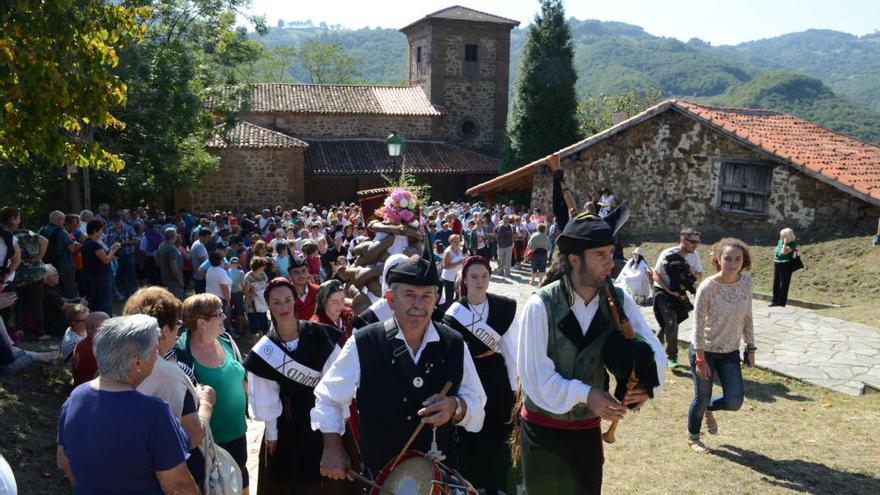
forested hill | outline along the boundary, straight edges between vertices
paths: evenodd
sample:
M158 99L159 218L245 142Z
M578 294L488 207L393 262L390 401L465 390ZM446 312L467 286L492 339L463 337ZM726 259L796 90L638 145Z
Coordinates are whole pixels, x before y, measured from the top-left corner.
M730 46L715 47L696 38L686 42L652 35L640 27L623 23L571 19L569 21L575 46L575 67L579 76L577 87L579 94L620 94L630 90L657 89L665 96L674 96L722 105L770 108L787 112L880 144L880 33L859 37L834 31L813 30ZM269 48L298 44L311 38L338 43L357 59L360 81L377 84L400 84L404 79L405 36L395 29L367 28L354 30L337 27L312 27L299 24L296 28L273 28L264 38L253 34ZM518 27L511 34L511 80L515 79L527 31ZM295 65L290 71L296 80L308 80L303 69Z

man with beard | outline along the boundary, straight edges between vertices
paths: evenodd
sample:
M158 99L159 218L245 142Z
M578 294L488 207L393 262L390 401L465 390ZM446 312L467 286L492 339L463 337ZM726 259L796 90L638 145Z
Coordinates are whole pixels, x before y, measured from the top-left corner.
M350 460L343 447L344 413L356 394L359 413L360 447L366 475L375 478L385 465L396 457L420 423L426 425L409 447L422 452L429 452L434 436L438 447L447 457L446 463L455 467L454 424L476 433L482 428L486 397L467 346L459 333L431 319L438 297L438 279L435 265L424 256L420 259L407 260L389 271L390 293L388 299L394 311L393 317L361 328L345 344L338 358L315 389L316 402L311 414L312 428L323 432L324 446L321 468L322 475L335 479L349 478ZM446 396L439 394L448 381L453 385Z
M518 344L517 368L521 381L523 406L520 412L518 432L513 439L519 443L526 492L544 495L601 494L603 453L600 425L602 419L617 420L624 418L627 407L636 410L649 398L662 379L665 362L663 349L640 314L637 306L630 296L618 289L612 294L616 306L612 308L606 296L607 278L613 268L614 230L607 222L592 214L582 214L570 220L557 241L557 251L544 285L528 299L524 308ZM623 325L617 326L614 312L630 321L637 337L630 340L622 338ZM617 350L619 346L623 371L614 371L609 360L609 350ZM608 392L609 380L606 368L613 371L618 383L617 399ZM639 383L631 389L622 386L632 371L637 371Z

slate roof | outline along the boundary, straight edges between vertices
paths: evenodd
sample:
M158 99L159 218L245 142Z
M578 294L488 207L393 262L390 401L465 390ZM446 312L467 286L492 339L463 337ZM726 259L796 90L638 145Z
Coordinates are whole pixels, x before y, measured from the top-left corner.
M880 147L828 129L814 123L780 112L769 110L729 108L702 105L676 99L669 99L633 117L557 152L561 158L578 152L668 110L677 111L755 150L866 201L880 205ZM529 188L535 167L544 164L546 158L542 158L470 189L466 192L471 195Z
M359 114L397 116L439 116L443 113L433 106L420 86L379 86L295 84L273 83L258 83L250 86L250 99L248 112L286 112L300 114Z
M366 175L390 174L400 171L387 154L386 146L383 140L351 139L329 140L315 139L308 141L309 146L305 153L305 174L313 176ZM429 142L407 141L405 156L405 168L415 174L497 174L500 166L500 161L479 153L441 142Z
M238 121L232 129L224 136L218 133L206 144L207 148L221 149L228 148L304 148L309 147L307 143L285 134L267 129L245 121Z
M404 27L400 31L404 31L410 27L429 19L442 19L459 21L480 22L507 25L511 28L520 25L519 21L460 6L455 5L435 12L427 15L423 18Z

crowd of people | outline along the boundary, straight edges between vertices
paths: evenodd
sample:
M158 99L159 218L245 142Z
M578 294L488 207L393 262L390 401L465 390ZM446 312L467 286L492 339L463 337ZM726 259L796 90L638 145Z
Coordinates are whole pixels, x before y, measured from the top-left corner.
M602 476L601 419L617 421L655 395L667 367L677 367L677 330L683 314L695 309L695 333L688 353L696 392L688 414L688 442L696 452L708 451L699 434L704 418L710 434L719 431L714 412L738 410L743 398L739 343L745 342L744 363L754 365L748 246L736 239L724 238L712 247L714 275L703 280L699 256L700 232L684 228L678 245L663 251L652 270L642 258L635 262L655 286L651 295L661 331L656 336L641 316L635 299L625 290L604 291L609 276L620 268L615 252L613 194L607 190L561 230L550 215L509 204L488 208L478 203L427 204L420 212L428 249L421 255L395 254L383 262L382 297L358 311L350 307L340 269L355 261L352 250L369 238L365 213L355 204L207 214L98 208L98 214L53 212L37 232L22 228L16 208L1 209L3 282L14 290L0 292L0 309L13 309L14 333L1 324L0 366L13 371L32 361L62 358L72 371L75 387L60 411L57 461L72 483L87 493L125 488L132 493L212 493L218 483L238 483L248 494L246 418L265 423L259 456L258 494L362 493L359 475L376 480L404 447L438 455L484 493L514 493L510 475L514 458L521 460L522 482L529 493L600 493ZM535 291L516 318L518 301L491 292L491 276L510 277L512 266L529 259ZM60 355L22 351L21 340L60 339ZM777 263L789 262L797 248L792 234L782 231ZM238 478L217 477L218 451L225 452L237 467ZM627 316L638 339L619 338L614 316L618 310ZM607 348L634 359L606 362ZM720 378L723 396L711 397L713 375ZM617 377L618 389L609 392L606 367ZM631 374L640 380L624 388ZM691 305L685 292L697 294Z

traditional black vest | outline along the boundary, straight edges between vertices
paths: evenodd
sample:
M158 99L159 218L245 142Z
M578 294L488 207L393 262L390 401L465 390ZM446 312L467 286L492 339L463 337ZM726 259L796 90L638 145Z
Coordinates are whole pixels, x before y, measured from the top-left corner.
M400 331L393 319L383 323L374 323L354 333L361 368L360 385L357 394L361 452L364 464L371 475L376 476L386 464L398 454L417 427L421 419L417 412L428 397L441 391L447 380L453 383L449 396L457 394L463 375L464 344L461 335L440 323L433 322L439 336L439 341L428 343L420 356L418 363L414 363L407 349L405 341L396 337ZM438 446L451 460L454 454L453 427L451 422L437 429ZM411 449L427 452L431 448L432 428L427 425L411 445Z
M323 443L321 432L312 430L310 426L310 411L315 404L314 383L303 384L287 377L268 363L256 352L250 352L243 363L245 368L259 377L278 382L283 413L277 418L278 440L275 455L266 457L266 465L269 476L278 479L295 479L303 482L320 480L320 460L322 455ZM271 352L284 352L287 359L292 359L304 366L320 372L333 351L340 336L335 328L315 322L299 321L300 334L297 349L289 353L277 333L273 329L265 336L275 344Z
M444 318L444 323L461 334L471 354L474 358L474 363L487 397L482 433L497 433L511 427L511 414L515 401L514 392L511 388L506 366L515 366L515 363L506 363L502 355L497 352L486 357L478 358L491 350L485 342L477 337L462 324L468 322L459 322L448 311ZM503 337L516 316L516 300L506 297L487 293L488 313L487 325ZM457 301L462 305L469 308L466 297Z

